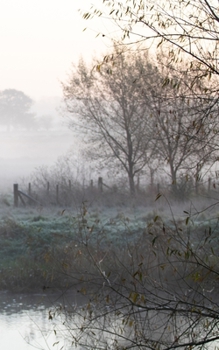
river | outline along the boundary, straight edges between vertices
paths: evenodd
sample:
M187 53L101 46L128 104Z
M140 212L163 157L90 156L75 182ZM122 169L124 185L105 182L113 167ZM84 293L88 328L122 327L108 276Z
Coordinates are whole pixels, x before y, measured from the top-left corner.
M66 310L69 309L71 310L78 305L82 305L82 301L77 293L73 294L65 295L61 297L60 294L45 293L25 294L13 294L5 292L0 292L0 349L9 350L29 350L34 349L47 350L51 349L56 350L64 349L67 350L76 348L71 343L73 338L72 337L74 331L71 326L71 335L69 338L69 326L66 333L65 325L63 323L63 319L57 315L54 319L52 311L55 305L59 309L59 305L64 305ZM213 344L209 344L208 350L219 349L218 342ZM114 346L110 344L113 339L112 338L107 340L110 350ZM77 316L72 325L81 321ZM118 325L118 320L114 322ZM81 303L77 303L79 299Z
M13 294L5 292L0 292L0 349L9 350L13 349L17 350L44 349L42 350L52 349L56 350L61 348L64 344L62 337L59 338L56 333L57 328L54 320L49 320L49 311L56 305L62 304L63 300L60 295L54 294ZM74 302L74 298L72 298L72 302ZM68 304L70 299L68 298Z

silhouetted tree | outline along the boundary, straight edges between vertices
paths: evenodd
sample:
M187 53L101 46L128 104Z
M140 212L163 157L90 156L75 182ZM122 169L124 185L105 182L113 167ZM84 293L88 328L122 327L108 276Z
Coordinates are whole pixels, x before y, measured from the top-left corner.
M218 117L218 102L214 95L212 85L207 79L197 80L194 73L189 76L186 73L185 65L182 61L179 65L171 65L168 58L163 54L158 60L158 64L161 74L161 79L157 85L156 90L152 96L151 113L151 122L149 125L153 137L154 147L156 144L156 157L160 158L160 163L163 165L162 170L169 174L175 193L182 194L180 186L187 183L189 178L193 182L200 180L201 170L206 173L210 167L217 162L218 158L219 124Z
M169 63L169 59L163 55L153 56L153 64L149 63L148 55L142 52L132 53L125 47L115 48L111 55L107 55L100 63L94 61L92 69L80 60L78 67L73 70L69 83L63 85L64 96L67 109L70 113L72 126L79 127L89 145L87 155L100 163L102 167L115 167L116 171L124 170L128 174L130 193L135 193L135 176L145 171L154 164L167 171L175 194L178 193L178 181L181 176L187 179L192 177L193 181L199 178L201 169L207 165L211 167L217 160L218 142L218 104L213 92L213 84L206 79L197 80L194 73L187 76L184 62L174 67Z
M7 89L0 92L0 124L6 125L8 130L12 127L16 128L20 126L27 128L30 128L34 123L34 114L30 111L33 104L33 100L22 92L14 89Z
M63 85L64 97L67 109L70 112L72 127L79 127L85 138L89 144L89 157L93 158L102 163L101 166L114 168L119 172L124 171L128 176L130 192L135 194L135 177L143 171L149 162L154 151L151 142L153 135L149 132L151 95L150 89L155 89L159 77L157 68L150 63L146 54L130 53L119 50L115 47L112 53L114 64L110 61L106 62L103 67L98 66L96 61L92 63L97 67L92 70L82 59L77 67L73 69L69 82ZM143 97L142 93L143 85L145 90L149 92Z

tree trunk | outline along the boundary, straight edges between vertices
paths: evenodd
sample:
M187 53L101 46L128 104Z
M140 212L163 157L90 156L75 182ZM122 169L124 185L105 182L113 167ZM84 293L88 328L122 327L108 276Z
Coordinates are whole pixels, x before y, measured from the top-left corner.
M132 173L130 174L129 175L129 185L130 193L131 195L135 195L135 188L134 177Z
M172 190L173 194L177 196L177 181L176 172L171 161L170 162L170 168L171 174L172 186Z

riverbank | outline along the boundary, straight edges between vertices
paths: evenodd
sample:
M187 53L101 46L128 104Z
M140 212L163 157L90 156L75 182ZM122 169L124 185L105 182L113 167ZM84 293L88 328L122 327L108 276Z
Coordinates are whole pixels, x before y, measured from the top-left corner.
M193 337L193 344L199 344L202 340L199 324L210 326L213 331L218 318L218 281L219 231L217 206L193 212L184 205L172 206L169 211L161 206L156 208L135 206L129 206L117 208L89 207L84 204L78 210L58 208L27 208L21 209L10 206L0 211L0 289L10 291L6 295L17 295L13 304L17 305L17 298L26 293L32 295L39 294L39 298L58 296L58 303L53 303L44 316L53 326L53 344L67 340L73 346L96 344L114 340L124 347L148 345L148 338L153 348L155 334L171 349L177 335L183 347L189 336ZM66 303L68 292L70 296L71 303ZM65 329L64 334L59 331L63 324ZM78 309L78 300L83 300L80 304ZM185 329L189 332L187 337Z
M85 269L91 270L89 263L83 256L83 250L85 246L84 240L88 240L96 257L101 256L111 244L118 249L122 246L124 242L133 241L143 234L145 227L147 218L140 212L138 217L135 211L126 211L127 216L121 211L113 209L105 211L95 210L89 213L85 207L78 211L65 210L61 208L45 209L40 208L26 209L16 209L11 207L0 212L0 290L9 290L15 292L23 292L61 288L67 288L72 284L80 284L80 272ZM154 214L151 212L148 217Z
M87 208L84 203L78 210L58 208L13 208L6 200L2 200L0 210L0 290L8 290L14 292L46 291L59 289L66 290L71 287L78 289L85 282L92 284L91 279L100 275L98 264L104 265L105 270L116 271L115 256L123 257L125 264L127 260L127 247L142 246L150 247L159 235L163 235L165 230L174 230L178 229L193 232L194 242L196 234L200 231L199 238L210 227L216 238L217 218L213 212L211 218L203 213L188 220L188 215L182 206L178 205L178 214L174 211L174 216L161 206L148 207L129 206L121 208Z

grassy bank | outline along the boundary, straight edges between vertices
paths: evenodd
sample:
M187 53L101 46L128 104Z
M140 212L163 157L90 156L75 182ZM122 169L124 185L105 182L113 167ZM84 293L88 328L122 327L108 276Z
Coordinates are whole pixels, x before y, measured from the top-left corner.
M169 210L164 210L163 206L143 207L103 208L88 209L84 204L79 210L56 208L51 209L41 208L13 208L9 201L4 199L0 204L0 290L27 291L51 288L67 288L73 285L80 284L82 280L86 279L86 273L91 279L97 275L99 262L103 265L106 270L114 271L116 269L115 256L119 256L127 263L127 254L136 246L145 247L145 254L153 245L157 238L170 231L174 233L178 229L184 231L186 235L192 233L194 242L203 238L206 232L210 232L217 237L218 227L217 212L211 213L211 217L205 213L195 216L188 220L188 214L184 211L185 207L178 206L178 213L174 213L174 218ZM217 238L214 238L214 246L218 246Z
M86 211L85 207L76 212L68 210L56 209L15 209L11 207L6 210L1 210L0 227L0 289L7 289L17 291L24 291L33 289L52 288L69 286L72 281L72 277L77 275L80 281L80 269L82 269L82 260L84 265L89 263L86 259L81 259L82 252L86 239L97 256L113 245L118 249L124 245L124 242L131 242L141 235L144 231L147 219L143 214L140 219L133 213L126 216L120 211L115 210L101 211L95 210L90 213Z

